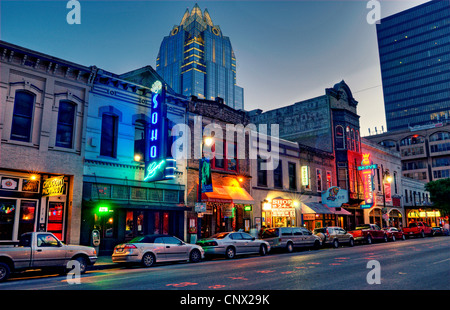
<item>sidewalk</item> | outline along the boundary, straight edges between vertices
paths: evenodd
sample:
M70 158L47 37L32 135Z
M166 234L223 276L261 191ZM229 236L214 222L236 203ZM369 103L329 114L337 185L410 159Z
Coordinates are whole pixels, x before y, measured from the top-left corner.
M89 268L92 270L96 270L110 268L116 268L120 267L120 264L114 263L112 261L112 257L110 256L99 256L97 259L96 263L92 266Z

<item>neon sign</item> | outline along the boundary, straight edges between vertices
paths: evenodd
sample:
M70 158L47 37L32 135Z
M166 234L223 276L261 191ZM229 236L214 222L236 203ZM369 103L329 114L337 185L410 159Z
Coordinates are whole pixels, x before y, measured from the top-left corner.
M154 181L167 179L175 177L174 173L176 165L175 159L168 158L166 141L167 143L167 131L166 113L164 103L164 93L161 81L156 81L151 88L152 94L153 92L149 127L148 128L146 154L145 174L144 181Z
M374 191L373 176L373 170L378 168L377 164L373 164L370 158L370 154L363 154L363 159L360 166L358 166L358 170L362 172L362 176L364 189L364 196L365 204L360 208L364 208L364 209L372 207L374 204L374 196L373 189Z

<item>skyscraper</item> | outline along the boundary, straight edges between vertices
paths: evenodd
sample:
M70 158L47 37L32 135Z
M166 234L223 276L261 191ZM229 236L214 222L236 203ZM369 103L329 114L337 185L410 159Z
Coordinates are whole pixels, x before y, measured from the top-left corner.
M202 99L214 100L218 97L222 98L225 104L236 109L244 109L243 89L236 85L236 60L229 37L224 36L219 26L214 24L206 8L203 13L196 3L191 12L187 9L179 25L174 26L169 35L163 38L156 63L156 70L175 91L185 96L196 96Z
M377 26L378 45L382 77L387 127L389 131L404 129L417 125L426 125L448 119L450 111L450 0L434 0L385 18Z

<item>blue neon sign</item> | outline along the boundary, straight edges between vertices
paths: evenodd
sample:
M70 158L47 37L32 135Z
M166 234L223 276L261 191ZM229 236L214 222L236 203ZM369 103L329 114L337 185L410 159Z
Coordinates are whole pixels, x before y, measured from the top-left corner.
M167 179L175 177L174 173L176 165L176 161L172 158L168 158L167 149L167 140L168 136L167 129L166 113L164 103L165 94L161 82L157 81L152 85L152 102L150 119L150 123L148 127L147 149L146 153L145 172L144 181L154 181Z

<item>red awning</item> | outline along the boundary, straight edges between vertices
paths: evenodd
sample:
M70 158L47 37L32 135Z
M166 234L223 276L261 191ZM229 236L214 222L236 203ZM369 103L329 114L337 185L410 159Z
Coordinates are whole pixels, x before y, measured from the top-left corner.
M230 203L233 202L232 198L224 188L219 186L213 186L213 192L202 193L202 201L207 202Z
M213 185L213 192L202 193L202 201L209 202L229 203L242 204L254 204L254 200L250 194L243 188L238 186L219 186Z

